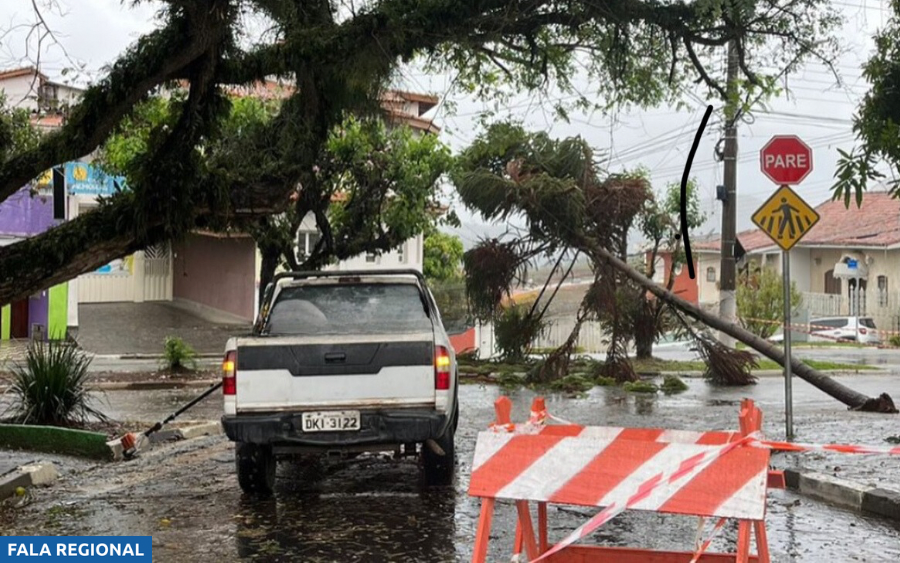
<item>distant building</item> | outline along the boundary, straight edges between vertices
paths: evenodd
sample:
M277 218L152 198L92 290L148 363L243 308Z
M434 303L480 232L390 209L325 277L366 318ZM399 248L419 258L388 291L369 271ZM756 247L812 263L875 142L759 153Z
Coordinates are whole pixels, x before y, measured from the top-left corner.
M53 130L63 124L69 108L80 100L85 89L72 85L52 80L32 66L0 71L0 90L5 96L8 107L24 109L30 113L32 124L43 130Z
M656 262L653 269L653 281L664 287L668 287L671 273L675 275L671 291L680 298L695 304L699 302L699 289L696 274L698 266L696 259L694 260L695 278L691 278L688 266L684 263L678 264L672 272L672 253L667 251L658 251L656 258ZM644 256L646 265L649 266L652 255L651 251L646 251Z
M68 283L63 283L46 290L39 291L28 297L4 306L0 307L0 340L35 338L45 339L49 336L64 338L68 332L69 327L77 326L77 300ZM54 217L52 192L48 187L28 184L0 204L0 246L5 246L41 233L61 223L64 219Z
M900 202L886 191L867 191L860 206L845 207L842 201L827 201L816 207L821 219L791 250L791 278L803 296L802 307L809 311L810 316L829 316L854 315L874 317L879 330L900 330L900 255ZM711 306L719 301L720 238L714 238L691 245L698 258L699 297L701 304ZM739 259L738 268L746 268L752 262L761 267L769 267L781 273L781 251L762 230L754 229L737 234L738 242L744 253Z

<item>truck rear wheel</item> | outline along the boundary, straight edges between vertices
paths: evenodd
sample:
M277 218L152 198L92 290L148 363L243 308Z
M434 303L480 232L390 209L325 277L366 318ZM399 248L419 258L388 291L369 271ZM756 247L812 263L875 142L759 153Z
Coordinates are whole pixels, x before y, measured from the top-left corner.
M454 421L449 424L444 434L434 440L443 451L444 455L437 454L429 447L427 443L422 445L422 456L425 478L428 485L437 486L446 486L451 484L455 468L455 448L454 441L456 425L458 417L458 411L454 411Z
M266 495L271 495L274 490L276 469L276 460L271 446L250 443L238 442L235 448L236 466L238 479L241 489L246 493Z

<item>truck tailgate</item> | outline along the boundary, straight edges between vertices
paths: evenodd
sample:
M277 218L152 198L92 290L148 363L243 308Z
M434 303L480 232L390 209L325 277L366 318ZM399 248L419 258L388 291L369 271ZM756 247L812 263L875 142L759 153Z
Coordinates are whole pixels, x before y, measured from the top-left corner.
M405 334L377 335L279 337L238 339L236 354L236 408L238 412L266 412L323 408L395 406L433 406L435 402L434 379L434 336L431 331Z

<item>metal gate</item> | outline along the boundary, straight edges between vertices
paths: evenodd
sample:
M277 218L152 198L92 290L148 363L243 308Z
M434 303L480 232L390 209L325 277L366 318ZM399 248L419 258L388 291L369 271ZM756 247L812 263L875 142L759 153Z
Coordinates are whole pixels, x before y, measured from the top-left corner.
M172 275L173 270L171 249L168 242L145 249L123 260L114 262L115 266L104 271L92 272L79 277L77 283L78 303L84 303L161 301L172 301L173 282Z
M171 246L167 243L145 248L143 260L144 264L143 280L143 301L172 301L173 282L172 275L173 268Z

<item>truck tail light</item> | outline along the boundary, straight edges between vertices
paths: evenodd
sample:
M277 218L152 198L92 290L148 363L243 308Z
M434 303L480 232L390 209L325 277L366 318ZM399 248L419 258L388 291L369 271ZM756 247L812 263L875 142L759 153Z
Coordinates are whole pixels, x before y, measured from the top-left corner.
M451 361L449 353L446 347L440 346L435 347L435 390L450 390L451 368Z
M236 394L236 351L230 351L226 353L223 363L223 395L232 395L232 396Z

